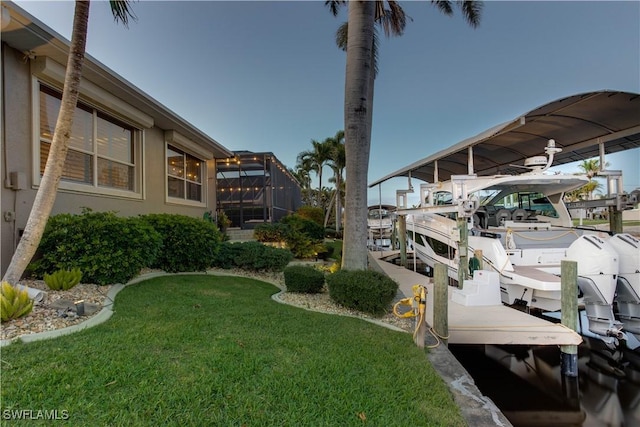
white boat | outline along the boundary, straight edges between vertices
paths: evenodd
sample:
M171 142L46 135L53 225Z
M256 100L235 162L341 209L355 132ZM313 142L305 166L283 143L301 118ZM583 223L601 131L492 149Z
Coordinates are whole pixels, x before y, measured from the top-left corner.
M637 239L629 235L617 235L614 240L605 232L574 227L568 211L563 201L563 194L587 184L588 178L584 176L547 173L557 150L552 139L546 149L547 156L537 156L526 160L523 166L527 171L519 175L453 176L448 181L421 185L421 199L426 201L417 209L406 209L406 229L409 246L421 260L431 267L438 263L447 264L449 277L453 280L460 280L459 265L467 266L468 259L473 270L474 256L484 269L499 273L501 297L502 303L528 310L557 311L561 309L561 260L577 260L580 301L585 307L589 321L589 330L611 345L617 345L617 340L623 338L622 323L615 318L612 308L620 271L620 251L624 254L625 278L624 287L630 297L625 314L640 331L640 288L638 266L640 255ZM460 242L466 239L468 243L468 255Z
M440 262L447 265L450 278L465 283L469 261L477 250L482 252L483 269L497 272L499 283L488 286L499 293L485 301L499 301L528 310L552 311L560 309L560 262L565 259L578 261L579 303L584 304L589 323L588 328L609 345L615 345L622 335L622 327L640 335L640 246L633 236L621 234L611 237L607 233L573 227L567 206L563 202L563 194L586 183L586 177L548 173L547 168L600 156L600 165L606 165L605 154L640 148L640 95L636 93L604 90L577 94L555 100L414 162L369 184L373 188L392 178L405 177L409 179L408 188L396 191L397 216L406 218L406 233L414 253L430 266ZM633 197L623 192L622 171L602 170L597 173L607 179L606 206L590 201L574 203L572 208L581 209L602 206L612 207L610 223L616 226L621 220L621 211L630 207ZM412 179L423 181L420 190L421 208L409 208L408 194L413 193ZM484 290L480 280L474 280L470 289ZM619 319L614 316L613 306L617 307ZM549 137L560 142L558 146Z
M368 207L367 225L368 233L368 247L371 249L389 249L392 245L392 236L394 229L395 212L396 208L395 206L387 205L375 205Z

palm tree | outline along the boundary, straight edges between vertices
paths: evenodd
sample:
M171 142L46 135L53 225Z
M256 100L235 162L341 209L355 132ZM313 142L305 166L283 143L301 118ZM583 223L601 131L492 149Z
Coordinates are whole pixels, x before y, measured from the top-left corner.
M339 130L334 137L325 139L325 141L331 148L331 159L329 160L329 164L334 174L333 178L336 188L333 199L335 204L335 228L338 233L341 228L342 194L342 189L344 180L343 175L346 164L346 158L344 142L344 131ZM327 214L328 217L331 204L330 202ZM327 222L325 221L325 227Z
M310 140L314 149L310 150L304 151L299 154L297 159L299 167L315 172L318 177L319 183L318 188L319 190L318 195L317 206L324 210L324 206L321 195L322 191L322 179L324 166L327 164L331 157L331 148L328 144L314 140Z
M288 168L289 171L297 180L301 186L301 194L302 204L305 205L312 206L316 198L312 189L311 188L311 183L310 170L302 168L301 165L297 165L296 169Z
M599 182L594 180L594 178L601 169L600 165L600 161L596 158L588 159L582 161L578 166L582 171L589 179L589 183L585 184L581 189L583 191L588 194L588 200L592 200L594 191L599 190L603 185ZM609 163L605 163L605 167L607 167Z
M40 241L55 201L58 187L62 174L70 138L74 113L79 95L79 89L85 53L90 1L86 0L78 0L75 4L71 43L67 62L65 78L61 104L50 149L40 185L38 190L23 234L5 274L3 280L15 285L21 277L36 251ZM121 1L110 1L110 5L114 19L128 26L129 18L136 19L134 14L129 8L128 0Z
M402 34L406 23L406 15L396 0L378 0L374 2L365 0L351 0L348 9L347 61L345 79L345 112L346 191L345 204L345 220L342 268L353 270L365 270L367 266L367 185L373 104L374 51L373 46L375 23L381 25L387 36ZM465 18L474 28L479 24L481 3L476 1L458 2ZM453 14L452 1L430 1L442 12L448 15ZM335 16L340 7L346 4L346 0L328 0L324 2Z

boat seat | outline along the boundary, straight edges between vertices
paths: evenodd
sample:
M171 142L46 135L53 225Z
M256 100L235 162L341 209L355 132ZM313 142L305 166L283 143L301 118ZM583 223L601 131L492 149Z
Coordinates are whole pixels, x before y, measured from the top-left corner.
M487 212L484 207L481 207L477 209L476 213L474 213L473 218L473 223L475 227L482 229L486 229L488 226L488 216Z
M528 218L528 214L526 210L524 209L516 209L513 213L511 217L512 220L516 221L520 221L524 220Z
M506 209L501 209L497 212L496 217L496 221L498 226L504 221L511 219L512 216L510 211Z

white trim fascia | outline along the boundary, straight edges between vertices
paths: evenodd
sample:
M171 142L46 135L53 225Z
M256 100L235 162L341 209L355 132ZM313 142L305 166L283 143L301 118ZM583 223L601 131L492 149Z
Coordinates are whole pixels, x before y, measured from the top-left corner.
M214 158L214 153L191 140L174 130L168 130L164 132L165 141L169 144L174 145L187 151L191 154L200 157L203 161L209 160Z
M82 99L87 99L95 103L120 119L138 127L145 128L150 128L154 126L154 118L118 98L96 85L84 79L81 79L80 88L80 95ZM65 68L61 65L47 57L38 57L31 61L31 70L32 74L42 79L59 85L63 85L65 77Z

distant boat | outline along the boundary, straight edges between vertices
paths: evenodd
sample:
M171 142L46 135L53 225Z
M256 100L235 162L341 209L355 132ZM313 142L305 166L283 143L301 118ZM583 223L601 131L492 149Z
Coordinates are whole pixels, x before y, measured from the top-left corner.
M396 207L391 205L373 205L368 207L367 225L368 231L368 247L371 249L381 250L382 249L390 249L392 246L392 236L394 231L395 215Z

